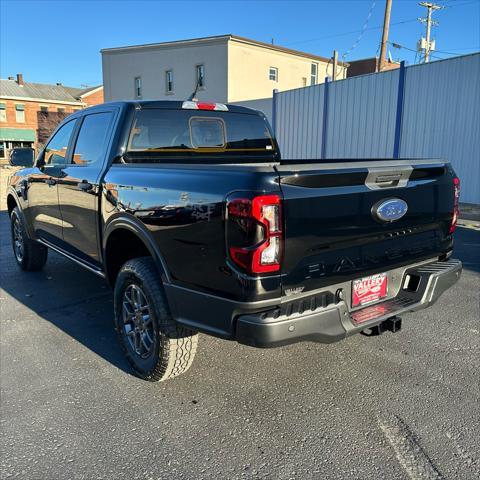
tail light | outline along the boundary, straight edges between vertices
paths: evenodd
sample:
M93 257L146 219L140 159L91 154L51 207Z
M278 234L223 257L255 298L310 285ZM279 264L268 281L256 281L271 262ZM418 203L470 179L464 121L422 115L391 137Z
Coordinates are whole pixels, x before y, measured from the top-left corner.
M231 260L249 273L262 273L280 271L283 246L283 237L281 207L281 200L278 194L256 196L250 199L240 198L230 200L227 205L228 221L230 225L227 234L228 249Z
M449 231L449 234L451 234L455 231L459 214L459 206L460 186L460 182L459 178L455 177L453 180L454 192L454 203L453 214L451 223Z

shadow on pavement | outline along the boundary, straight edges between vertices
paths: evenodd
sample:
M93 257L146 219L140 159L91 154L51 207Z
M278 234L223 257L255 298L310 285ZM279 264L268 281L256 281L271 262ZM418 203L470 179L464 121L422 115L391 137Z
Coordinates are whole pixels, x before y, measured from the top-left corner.
M1 249L0 266L0 288L23 305L27 309L13 312L3 310L3 314L17 318L31 310L63 331L112 364L126 372L132 373L121 352L113 326L113 307L111 290L102 279L55 253L50 250L48 262L42 272L23 272L16 265L10 245L10 230L8 214L3 210L0 214L0 245ZM480 231L464 228L457 228L454 258L460 258L464 263L464 269L480 273Z
M21 322L21 317L31 311L45 319L112 364L128 373L133 373L124 358L117 340L113 325L113 307L111 290L101 278L50 250L47 263L41 272L22 272L16 264L11 247L9 218L7 211L0 211L0 289L5 291L1 297L11 296L23 305L15 309L4 307L9 299L2 300L2 310L3 320L17 319Z

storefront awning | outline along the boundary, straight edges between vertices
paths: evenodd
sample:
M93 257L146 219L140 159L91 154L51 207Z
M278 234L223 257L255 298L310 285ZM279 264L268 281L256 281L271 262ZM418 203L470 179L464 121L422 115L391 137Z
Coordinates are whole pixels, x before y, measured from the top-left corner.
M35 131L31 129L6 128L5 128L0 128L0 141L18 141L31 142L35 142Z

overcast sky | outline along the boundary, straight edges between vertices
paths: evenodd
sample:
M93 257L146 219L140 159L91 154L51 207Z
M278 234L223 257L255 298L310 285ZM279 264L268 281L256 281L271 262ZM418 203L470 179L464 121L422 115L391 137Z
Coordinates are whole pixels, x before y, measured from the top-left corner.
M44 1L0 0L0 74L3 79L22 71L26 81L53 83L58 82L73 86L100 84L102 80L100 48L159 42L230 33L280 45L324 56L330 56L335 48L349 60L373 56L378 52L386 0L286 1L162 1L100 0L70 1L66 0ZM437 46L436 58L442 58L480 51L480 0L437 0L446 7L433 15L440 25L432 30ZM410 64L415 62L415 51L416 43L426 28L416 19L425 15L425 9L412 0L393 0L390 40L405 47L401 49L390 48L393 58L405 60Z

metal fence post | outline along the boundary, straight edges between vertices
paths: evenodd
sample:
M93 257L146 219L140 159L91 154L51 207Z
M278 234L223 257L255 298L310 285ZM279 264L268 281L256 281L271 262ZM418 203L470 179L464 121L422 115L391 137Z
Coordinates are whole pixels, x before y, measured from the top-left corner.
M272 129L275 137L277 137L276 127L277 121L276 117L277 115L277 99L278 89L274 89L273 91L272 100Z
M405 81L405 74L406 70L404 60L400 64L399 74L398 91L397 104L394 143L393 157L397 160L400 156L400 149L402 128L403 114L404 101Z
M327 133L328 115L328 111L329 89L329 78L326 76L324 86L324 105L323 112L322 133L321 154L321 158L324 159L326 158L327 139L326 138Z

